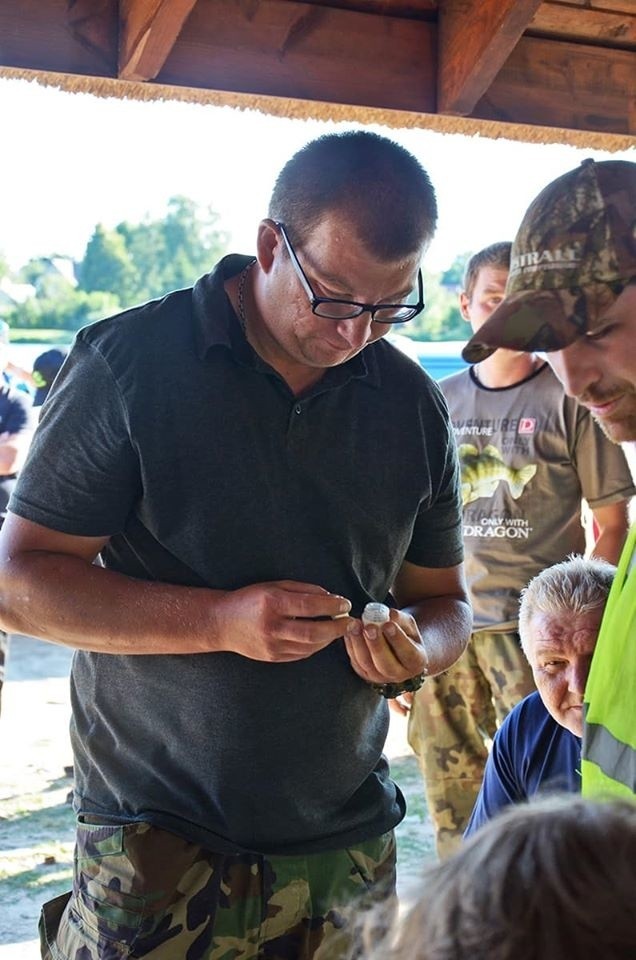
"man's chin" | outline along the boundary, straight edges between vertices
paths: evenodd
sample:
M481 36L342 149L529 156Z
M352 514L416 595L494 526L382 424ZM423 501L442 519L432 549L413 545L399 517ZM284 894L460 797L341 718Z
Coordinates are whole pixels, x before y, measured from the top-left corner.
M594 418L608 439L617 444L634 441L636 441L636 414L623 418L614 420L595 417Z
M566 718L565 722L561 721L561 725L565 727L568 731L578 738L582 738L583 734L583 718L582 713L578 716L571 715Z

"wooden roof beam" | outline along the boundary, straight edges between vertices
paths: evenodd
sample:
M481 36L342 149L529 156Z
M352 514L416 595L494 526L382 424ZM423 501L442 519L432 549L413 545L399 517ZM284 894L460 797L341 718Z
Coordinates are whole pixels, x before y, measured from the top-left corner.
M197 0L120 0L119 78L132 81L146 81L154 79L162 68L177 39L185 22Z
M439 113L468 116L488 89L501 68L510 55L541 4L541 0L439 0L438 40L438 94L437 109Z
M206 90L233 103L233 96L280 98L262 109L280 115L331 117L330 103L336 120L348 116L346 107L371 109L379 116L392 110L391 118L376 121L401 126L400 111L406 126L436 127L437 28L434 22L359 13L329 5L313 10L311 4L276 0L207 0L196 2L161 70L152 81L132 83L118 78L119 11L115 0L41 0L25 0L19 4L0 1L0 71L33 71L49 75L48 82L113 96L151 98L154 85L161 85L163 98L204 100ZM625 149L636 132L633 50L581 42L533 37L528 29L468 117L479 123L485 120L484 135L504 135L504 125L489 133L491 121L511 127L528 124L528 130L513 137L533 141L559 138L559 131L572 131L590 135L589 145L598 145L603 135L628 139L608 149ZM619 6L628 0L606 0ZM107 80L100 89L99 77Z
M156 80L161 83L240 93L255 93L288 98L387 108L399 103L399 109L435 112L436 54L436 29L434 23L289 0L199 0Z

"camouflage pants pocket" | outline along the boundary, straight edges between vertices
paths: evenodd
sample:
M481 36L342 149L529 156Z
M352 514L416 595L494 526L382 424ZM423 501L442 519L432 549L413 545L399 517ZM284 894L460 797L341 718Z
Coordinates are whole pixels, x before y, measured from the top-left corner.
M140 930L146 904L146 898L120 888L119 877L132 874L126 866L125 837L127 832L135 832L145 825L111 825L78 823L76 842L73 889L71 893L44 905L40 922L40 932L43 957L56 960L120 960L130 957L132 946Z
M362 929L379 904L387 904L395 894L396 868L396 845L394 832L393 831L353 847L315 857L323 875L321 884L312 882L312 896L314 936L320 929L321 936L315 940L314 951L302 955L318 960L352 960L362 956Z
M349 848L345 851L353 866L352 877L357 877L362 889L373 892L374 898L382 897L386 892L390 893L395 888L396 872L396 845L394 832L392 831L373 841L356 848Z
M72 894L68 892L44 904L41 911L39 922L40 948L42 960L67 960L58 951L55 939L59 928L61 918Z
M138 930L141 919L139 904L134 905L137 909L130 910L120 904L126 900L107 888L100 888L96 885L91 885L91 894L99 894L100 898L81 895L76 898L70 897L52 938L49 932L46 944L49 954L53 960L102 960L124 960L131 956L131 945L119 939L116 933L112 935L111 926L114 913L119 913L123 926L122 935L134 928ZM55 901L44 905L45 929L51 930L52 908Z

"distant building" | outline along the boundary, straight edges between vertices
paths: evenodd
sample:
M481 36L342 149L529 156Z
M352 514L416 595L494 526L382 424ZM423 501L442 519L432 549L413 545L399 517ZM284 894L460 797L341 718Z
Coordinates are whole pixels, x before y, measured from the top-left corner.
M0 314L5 313L36 295L36 288L31 284L13 282L6 276L0 279Z
M75 287L78 283L76 273L76 263L72 258L65 256L53 256L48 258L41 258L41 262L50 264L52 271L59 273L68 283Z
M42 286L46 286L46 281L55 277L60 277L73 287L77 287L76 266L75 261L70 257L53 255L48 257L37 257L32 259L26 267L31 270L29 274L32 278L37 293Z

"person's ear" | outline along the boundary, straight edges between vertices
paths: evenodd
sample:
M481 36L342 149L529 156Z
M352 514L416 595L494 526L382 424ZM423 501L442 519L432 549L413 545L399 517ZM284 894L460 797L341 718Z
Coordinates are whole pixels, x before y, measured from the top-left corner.
M257 234L257 259L260 267L265 273L269 272L273 264L275 258L280 252L282 245L282 238L279 230L276 224L273 220L266 218L260 222Z
M461 292L459 298L460 311L463 318L466 322L470 323L469 307L470 303L470 299L465 292Z

